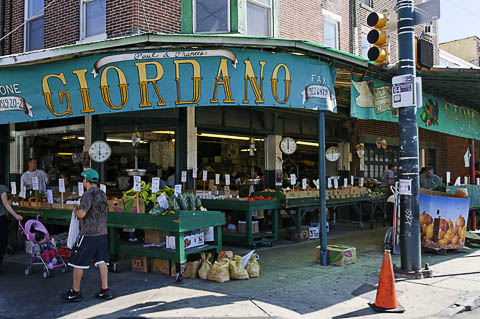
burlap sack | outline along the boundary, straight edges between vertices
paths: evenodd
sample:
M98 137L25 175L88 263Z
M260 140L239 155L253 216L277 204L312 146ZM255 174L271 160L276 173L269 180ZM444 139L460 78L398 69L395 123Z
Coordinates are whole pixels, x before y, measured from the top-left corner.
M230 260L229 268L230 270L230 276L233 280L234 279L240 280L249 279L249 276L247 270L241 265L242 257L237 255L235 256L234 256L232 260Z
M201 254L202 263L198 271L198 276L202 279L207 280L208 274L212 265L211 264L210 260L211 256L211 252L210 254L209 252L207 256L203 251Z
M226 258L223 259L215 261L210 270L207 277L208 280L215 281L221 283L225 282L230 280L230 274L229 269L230 259Z
M246 266L246 269L250 278L258 277L260 273L260 266L258 262L259 257L257 254L253 254L249 260Z

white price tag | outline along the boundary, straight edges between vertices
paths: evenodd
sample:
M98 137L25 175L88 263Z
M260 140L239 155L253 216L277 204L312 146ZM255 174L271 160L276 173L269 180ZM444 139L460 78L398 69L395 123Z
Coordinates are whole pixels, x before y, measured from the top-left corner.
M35 190L39 190L38 178L36 177L32 177L32 189Z
M159 177L155 177L153 178L152 179L152 188L151 192L154 194L155 194L159 191L160 179Z
M291 185L295 185L296 183L296 176L295 174L291 174L290 177L291 181Z
M216 185L220 184L220 174L215 174L215 183Z
M168 201L164 193L162 193L157 199L157 201L159 205L162 209L167 209L169 206Z
M332 188L332 179L330 178L328 178L327 182L328 180L328 187L327 185L328 189L330 189Z
M174 194L176 197L180 194L182 193L182 185L180 184L176 184L175 187Z
M83 182L79 182L78 185L78 196L81 197L82 197L84 193L84 189Z
M230 184L230 174L225 174L225 185L229 186Z
M354 183L354 176L351 176L350 181L351 179L351 184L353 187Z
M181 176L181 181L182 183L186 183L187 181L187 171L182 171Z
M447 170L446 175L447 184L451 183L450 182L451 175L449 171L448 172Z
M59 192L61 193L65 193L65 186L64 179L59 179Z
M334 180L334 188L337 189L338 189L338 179L334 179L333 182Z
M476 178L476 185L480 185L480 178Z
M208 171L204 170L203 169L202 180L203 181L207 181Z
M26 198L26 186L22 186L21 189L19 196L24 199Z
M464 185L467 185L468 183L468 177L465 176L464 179Z
M360 187L363 187L364 183L364 179L362 176L360 179Z
M141 177L139 176L134 176L134 183L133 187L134 191L139 192L141 192Z
M106 185L104 184L100 184L100 190L102 190L106 195Z
M317 179L316 182L316 188L319 189L320 189L320 179Z
M48 191L47 189L47 203L49 204L53 204L53 191L49 189Z
M348 179L346 178L344 178L344 188L346 189L348 186Z
M15 195L17 194L16 183L17 182L11 182L11 195Z
M302 189L306 190L305 189L307 188L307 180L308 179L304 178L302 180Z
M192 173L192 178L196 179L198 175L198 168L193 168Z
M455 180L454 186L456 186L460 185L461 181L460 182L460 177L457 177L456 182Z

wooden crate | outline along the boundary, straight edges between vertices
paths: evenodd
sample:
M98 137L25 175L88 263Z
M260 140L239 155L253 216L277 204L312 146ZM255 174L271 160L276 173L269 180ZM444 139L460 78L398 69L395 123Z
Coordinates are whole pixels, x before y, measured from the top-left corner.
M148 230L144 230L145 236L144 235L144 240L145 244L158 243L162 243L166 241L166 236L170 236L170 232L163 231L157 230L150 230L146 229Z
M150 272L151 268L150 263L150 258L145 256L133 256L131 260L132 264L132 271L137 272L146 273Z

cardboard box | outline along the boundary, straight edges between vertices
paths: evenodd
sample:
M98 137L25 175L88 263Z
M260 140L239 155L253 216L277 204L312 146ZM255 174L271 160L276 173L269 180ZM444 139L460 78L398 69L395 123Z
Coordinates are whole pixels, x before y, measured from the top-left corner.
M131 260L132 262L132 271L137 272L148 273L150 270L150 258L149 258L145 256L133 256Z
M351 246L338 244L334 245L328 245L327 248L328 253L327 260L329 265L341 266L349 264L352 264L356 262L356 248ZM320 264L320 246L316 246L316 262Z
M150 230L146 229L147 230L144 230L144 244L161 243L166 242L166 236L168 236L171 234L168 232L157 230Z
M166 275L170 275L171 273L171 268L170 264L171 264L169 259L167 259L153 258L151 268L153 273L158 273Z
M246 233L246 222L244 221L239 221L238 224L238 232L241 233ZM252 233L258 233L259 231L259 225L258 221L252 221Z
M123 212L124 210L124 204L122 199L111 199L113 200L108 200L109 213L110 212Z

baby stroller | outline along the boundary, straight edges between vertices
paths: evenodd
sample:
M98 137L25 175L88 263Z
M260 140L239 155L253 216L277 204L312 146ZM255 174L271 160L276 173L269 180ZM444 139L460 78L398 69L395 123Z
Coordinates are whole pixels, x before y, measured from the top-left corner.
M44 258L43 253L37 256L33 250L32 252L30 262L24 272L27 276L31 274L33 265L42 265L44 270L42 275L45 279L50 277L54 268L61 268L62 273L65 273L69 271L69 269L67 265L61 256L60 256L56 247L54 247L55 252L55 256L52 260L52 264L49 268ZM19 220L19 227L25 235L26 239L33 245L37 244L35 240L35 232L42 232L45 236L46 242L51 243L50 237L48 232L44 225L39 221L38 222L38 215L36 220L28 220L25 224L24 228Z

